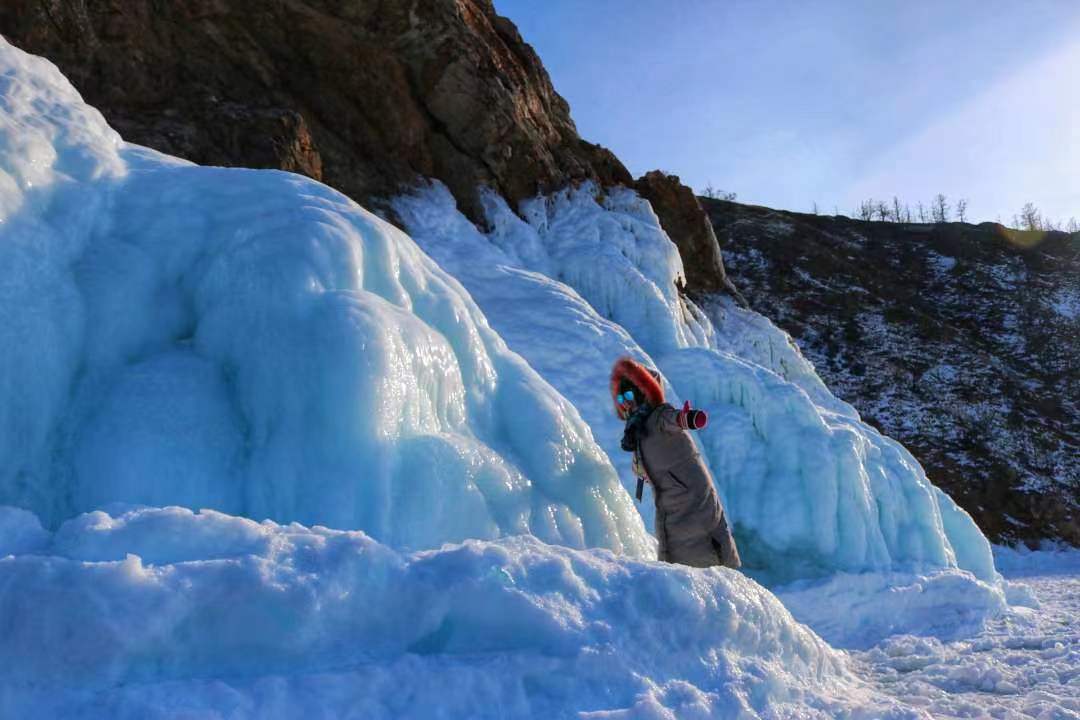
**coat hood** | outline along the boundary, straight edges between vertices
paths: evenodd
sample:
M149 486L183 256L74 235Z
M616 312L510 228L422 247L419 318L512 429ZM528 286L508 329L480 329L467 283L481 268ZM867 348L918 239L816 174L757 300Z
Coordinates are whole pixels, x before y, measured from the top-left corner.
M625 414L616 399L621 384L624 380L633 384L641 393L649 404L655 407L661 405L664 401L664 392L657 373L628 357L623 357L616 361L612 370L610 384L610 391L616 412L620 418L624 418Z

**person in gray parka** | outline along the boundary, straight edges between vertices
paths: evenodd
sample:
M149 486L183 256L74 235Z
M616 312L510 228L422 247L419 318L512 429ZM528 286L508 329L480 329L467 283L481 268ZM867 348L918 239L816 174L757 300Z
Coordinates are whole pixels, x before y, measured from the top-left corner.
M708 422L704 411L691 409L688 401L680 411L664 401L663 389L655 373L629 358L622 358L616 362L611 374L611 391L617 413L626 423L622 444L623 449L634 454L634 469L638 479L637 500L641 499L643 482L649 481L653 488L656 512L655 521L659 560L697 567L724 566L739 569L741 563L734 539L708 470L689 432L703 429Z

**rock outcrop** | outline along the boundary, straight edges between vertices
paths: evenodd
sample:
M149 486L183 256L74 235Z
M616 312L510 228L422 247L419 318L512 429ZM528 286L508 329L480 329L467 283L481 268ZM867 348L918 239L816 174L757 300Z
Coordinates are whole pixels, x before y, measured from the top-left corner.
M556 93L538 57L509 20L496 15L491 0L302 0L253 4L236 0L189 0L161 3L150 0L11 0L0 5L0 32L21 49L49 58L126 139L204 164L288 169L314 177L372 207L422 176L443 180L471 218L481 218L475 190L485 184L512 201L590 178L601 185L632 184L631 176L612 153L579 138L566 102Z
M712 293L723 292L729 293L745 306L746 301L727 277L720 248L710 220L691 188L681 183L679 177L656 170L647 173L637 180L634 186L638 194L650 202L664 229L678 247L686 276L686 289L689 294L698 297Z
M723 250L728 273L757 309L793 335L831 389L858 409L863 417L908 447L924 466L929 476L971 513L985 533L998 542L1058 538L1080 546L1080 277L1080 235L1016 232L991 223L896 224L801 214L703 198Z
M0 5L0 33L25 50L51 59L125 139L203 164L283 169L318 179L394 220L385 201L422 178L435 178L447 185L465 214L482 225L484 218L476 189L491 186L514 206L522 199L589 179L602 186L631 185L652 201L663 225L683 253L690 295L726 290L744 302L729 281L707 217L689 188L655 171L636 182L612 152L579 138L566 101L557 94L538 56L509 20L496 14L491 0L302 0L254 5L236 0L188 0L161 4L149 0L14 0Z

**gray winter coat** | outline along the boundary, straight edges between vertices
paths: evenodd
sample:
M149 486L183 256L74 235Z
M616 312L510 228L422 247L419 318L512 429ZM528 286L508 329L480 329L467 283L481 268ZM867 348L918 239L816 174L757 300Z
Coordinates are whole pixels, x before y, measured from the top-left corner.
M721 565L733 568L741 567L739 555L722 507L707 469L690 434L677 423L678 411L668 403L657 406L645 421L645 432L640 432L636 459L653 486L656 510L655 531L659 543L658 560L698 567Z

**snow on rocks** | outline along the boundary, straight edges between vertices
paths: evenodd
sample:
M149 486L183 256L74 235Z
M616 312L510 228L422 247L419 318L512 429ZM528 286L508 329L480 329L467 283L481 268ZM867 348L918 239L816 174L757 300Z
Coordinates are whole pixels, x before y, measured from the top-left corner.
M1076 320L1080 319L1080 288L1074 287L1070 288L1062 288L1055 293L1050 300L1050 307L1052 310L1068 320Z
M83 511L123 504L206 506L239 515L363 530L398 548L436 547L443 542L524 533L564 545L606 547L640 557L651 554L650 539L610 464L573 406L550 387L493 332L468 294L401 232L320 183L287 173L199 167L122 143L53 67L0 41L0 179L5 219L0 231L0 449L0 502L32 509L50 528Z
M796 621L770 593L740 573L719 568L704 571L621 558L606 550L580 551L544 544L529 536L445 546L438 550L401 554L361 533L288 525L173 507L140 509L114 516L96 512L66 521L40 554L0 558L0 616L11 619L0 650L0 707L14 716L143 717L202 711L209 717L297 716L317 694L324 716L419 717L436 707L447 717L564 717L575 711L630 713L612 717L642 717L642 706L688 718L683 708L696 708L699 716L771 717L797 708L802 717L831 717L858 709L885 710L848 671L845 658ZM0 535L25 523L19 514L0 513Z

